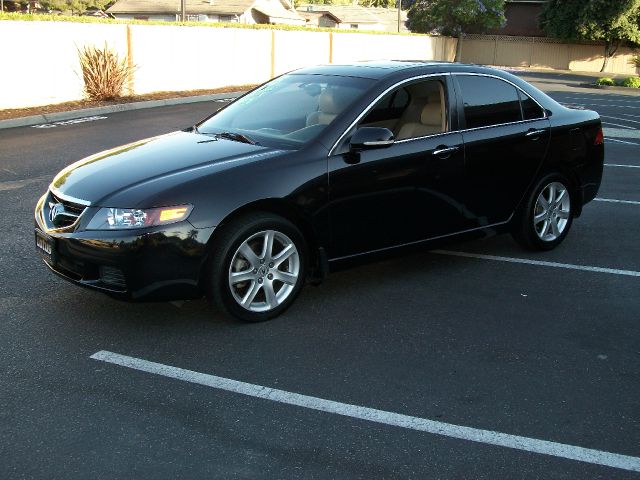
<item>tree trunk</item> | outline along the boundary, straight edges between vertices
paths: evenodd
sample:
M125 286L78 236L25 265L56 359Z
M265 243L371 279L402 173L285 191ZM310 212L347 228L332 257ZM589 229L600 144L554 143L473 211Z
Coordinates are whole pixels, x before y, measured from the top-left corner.
M610 42L605 43L604 54L604 60L603 65L600 71L601 72L605 72L609 62Z
M463 35L464 34L460 33L458 35L456 48L456 52L454 60L456 62L461 62L462 49Z
M610 58L616 53L621 43L620 41L615 42L611 41L607 41L605 45L604 60L602 68L599 72L605 72L607 67L609 63Z

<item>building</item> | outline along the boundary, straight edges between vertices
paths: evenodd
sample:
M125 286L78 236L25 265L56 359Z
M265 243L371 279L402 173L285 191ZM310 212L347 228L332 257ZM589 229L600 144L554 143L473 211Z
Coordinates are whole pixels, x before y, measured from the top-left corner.
M200 22L232 22L246 24L282 24L305 25L305 20L297 13L288 0L186 0L186 20ZM174 22L180 20L181 10L181 0L119 0L107 10L107 13L114 15L116 19L133 20L148 20Z
M369 8L356 5L302 5L297 8L298 13L306 20L307 26L312 27L343 29L352 29L393 32L397 32L397 9L375 8ZM406 12L403 10L401 18L401 31L408 32L405 25L406 19Z

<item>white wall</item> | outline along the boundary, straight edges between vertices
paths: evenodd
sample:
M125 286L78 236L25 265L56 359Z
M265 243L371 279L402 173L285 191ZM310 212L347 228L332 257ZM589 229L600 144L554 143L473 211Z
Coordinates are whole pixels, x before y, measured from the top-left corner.
M91 24L75 23L0 21L0 44L13 46L2 51L3 73L0 77L0 109L43 105L83 99L83 89L76 47L87 45L103 46L105 41L123 57L127 54L127 27L130 31L132 60L137 67L133 82L134 92L139 94L160 91L196 90L263 82L274 76L297 68L319 64L348 62L372 59L451 59L456 47L450 48L448 39L419 36L376 35L302 31L153 25Z
M24 22L0 21L0 45L4 45L1 55L3 72L0 76L0 109L42 105L77 100L83 98L83 85L78 58L77 49L87 45L102 46L106 42L120 54L125 57L127 50L125 25L113 24L38 22Z
M135 93L147 93L157 91L192 90L262 82L270 78L271 46L271 32L267 30L199 27L131 25L133 63L137 65L134 84Z

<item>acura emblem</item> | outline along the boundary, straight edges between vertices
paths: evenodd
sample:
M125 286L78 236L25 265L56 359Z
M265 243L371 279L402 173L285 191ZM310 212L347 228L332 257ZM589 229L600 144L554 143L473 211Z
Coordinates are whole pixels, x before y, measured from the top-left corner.
M50 207L49 218L51 222L51 223L55 225L55 221L56 219L59 215L64 214L65 210L64 205L60 203L56 203L54 204L50 203Z

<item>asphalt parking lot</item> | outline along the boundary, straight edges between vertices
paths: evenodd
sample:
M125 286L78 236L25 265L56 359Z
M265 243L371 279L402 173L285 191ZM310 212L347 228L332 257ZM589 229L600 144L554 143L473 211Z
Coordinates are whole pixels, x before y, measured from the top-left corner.
M0 478L218 478L625 479L640 476L640 95L578 87L581 80L546 74L524 75L562 103L598 110L604 122L606 142L605 172L598 198L584 209L565 242L555 251L531 255L505 236L457 244L436 252L418 251L336 272L320 287L307 287L285 316L265 324L247 325L224 318L200 300L179 304L125 304L69 284L47 272L33 249L32 209L55 173L70 162L105 148L189 126L215 108L215 104L194 104L111 114L84 122L0 130L0 230Z

